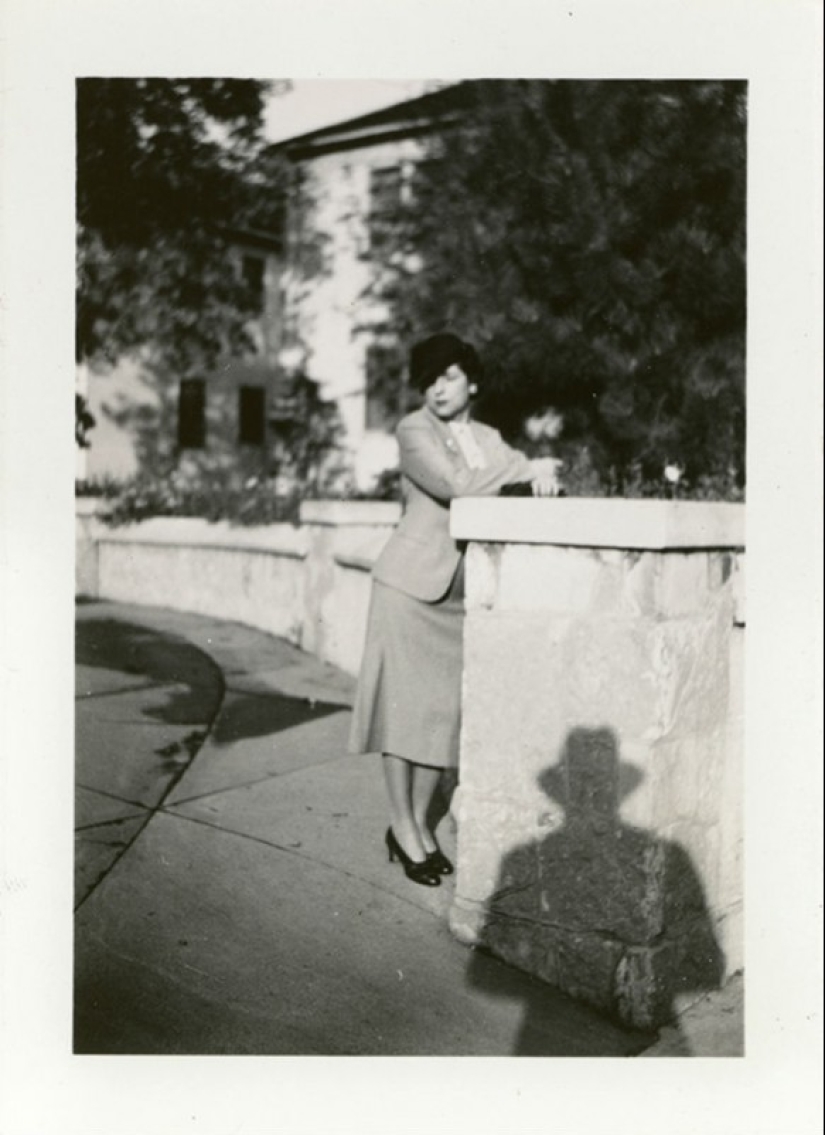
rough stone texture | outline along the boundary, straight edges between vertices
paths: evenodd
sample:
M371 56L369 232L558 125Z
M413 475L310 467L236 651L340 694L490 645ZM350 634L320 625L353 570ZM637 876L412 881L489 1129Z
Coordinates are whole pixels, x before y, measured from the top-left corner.
M390 529L400 520L401 508L400 503L389 501L306 500L300 504L300 519L302 524L328 525L333 527L348 526L371 527L380 525Z
M369 570L336 562L331 591L325 607L325 638L322 657L349 674L357 674L363 653L365 634L371 589L371 576Z
M95 599L98 594L98 563L97 538L100 525L96 518L97 506L95 501L81 498L76 503L75 536L75 589L76 595Z
M363 525L347 524L334 529L311 525L307 526L310 542L308 569L315 574L308 581L303 648L350 673L357 674L362 656L371 584L370 570L392 531L392 524ZM314 619L314 626L310 634L308 621Z
M451 807L460 824L456 897L450 916L451 929L463 942L486 942L500 955L569 992L645 1027L655 1018L666 1019L680 999L695 998L742 965L742 678L744 630L744 555L739 548L671 552L472 542L468 553L465 700L461 782ZM388 518L342 510L313 512L310 525L241 532L202 523L162 520L111 532L82 517L78 525L78 587L83 593L236 620L286 638L355 674L360 660L369 594L369 568L389 531Z
M458 874L450 927L461 940L482 943L505 959L636 1026L649 1027L671 1019L686 999L698 999L741 965L741 839L739 763L741 759L741 660L732 641L741 575L736 554L715 548L669 552L473 542L469 550L461 786L454 808L459 820Z
M731 637L730 650L730 699L725 744L725 758L719 785L719 808L725 822L720 826L719 865L717 907L720 914L719 931L728 966L734 973L744 967L744 940L742 900L743 896L744 854L743 802L744 786L744 667L745 631L737 621ZM735 573L733 580L735 590L742 583L742 573ZM744 601L735 616L744 618Z
M732 583L734 606L734 622L736 626L741 627L746 626L746 595L745 572L745 559L744 554L738 553L733 556Z
M325 602L332 591L334 570L333 556L334 530L330 525L306 525L308 553L304 566L304 588L301 632L299 640L303 649L320 657L324 657L323 646L326 635L324 611Z
M209 616L217 616L251 625L300 645L304 600L304 565L301 559L266 551L195 545L167 545L107 540L99 544L100 598L171 608Z

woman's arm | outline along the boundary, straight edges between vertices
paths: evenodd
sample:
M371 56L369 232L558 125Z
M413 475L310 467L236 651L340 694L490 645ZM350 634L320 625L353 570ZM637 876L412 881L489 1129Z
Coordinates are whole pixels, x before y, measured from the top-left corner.
M399 445L401 471L412 481L437 500L448 501L459 496L482 495L494 495L502 485L521 480L533 480L534 476L530 461L522 454L506 445L502 440L487 455L488 463L485 468L477 470L456 466L445 453L442 445L425 423L401 422L397 432Z

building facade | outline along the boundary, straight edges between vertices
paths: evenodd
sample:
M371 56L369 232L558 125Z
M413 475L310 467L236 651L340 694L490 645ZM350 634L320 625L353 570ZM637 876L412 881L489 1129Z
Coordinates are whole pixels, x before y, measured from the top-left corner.
M293 165L296 186L284 234L231 233L233 264L260 293L260 315L247 326L254 349L244 358L228 358L212 374L197 377L154 373L136 358L102 375L85 368L78 376L78 387L95 419L90 448L77 451L78 479L123 478L160 463L224 465L251 472L272 471L279 433L293 415L291 392L298 377L312 381L321 402L334 405L339 422L333 466L353 486L368 491L380 473L397 465L394 424L407 405L404 393L406 344L399 344L388 308L376 299L372 287L398 209L410 204L416 170L432 129L460 113L462 84L454 84L396 105L286 140L273 148ZM398 390L398 397L387 400L387 390Z
M398 464L393 431L398 416L405 410L405 344L398 342L389 308L376 297L374 286L399 210L412 205L416 170L426 155L426 140L436 126L442 126L460 113L462 87L457 83L391 107L288 140L277 147L296 167L299 182L282 279L282 304L285 344L299 356L306 374L317 384L321 398L336 402L343 426L342 444L357 487L367 489L381 472ZM399 393L387 399L387 391Z
M236 230L231 233L228 270L242 273L258 300L259 313L245 325L252 349L243 357L229 357L207 374L183 377L155 369L149 358L138 355L120 360L113 369L100 372L82 364L77 375L78 390L85 398L96 423L89 434L90 448L77 450L76 475L79 480L122 479L173 460L182 465L204 462L258 469L265 465L268 441L268 413L277 393L277 354L281 343L280 280L282 264L280 236Z

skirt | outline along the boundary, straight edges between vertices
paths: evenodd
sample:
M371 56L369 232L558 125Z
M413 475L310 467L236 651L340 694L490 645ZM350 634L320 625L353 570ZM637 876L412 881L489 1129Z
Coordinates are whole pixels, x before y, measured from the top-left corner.
M364 653L355 699L349 745L350 753L385 752L430 767L455 768L458 763L463 655L464 584L462 560L447 594L439 602L423 602L373 579Z

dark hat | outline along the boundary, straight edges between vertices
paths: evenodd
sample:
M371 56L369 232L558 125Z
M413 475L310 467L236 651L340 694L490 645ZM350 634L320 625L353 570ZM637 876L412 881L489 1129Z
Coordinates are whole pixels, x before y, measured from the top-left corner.
M423 392L442 374L452 365L460 365L468 378L476 382L480 379L482 372L481 362L474 348L469 344L450 332L439 332L415 344L410 351L409 372L410 384L416 389Z

